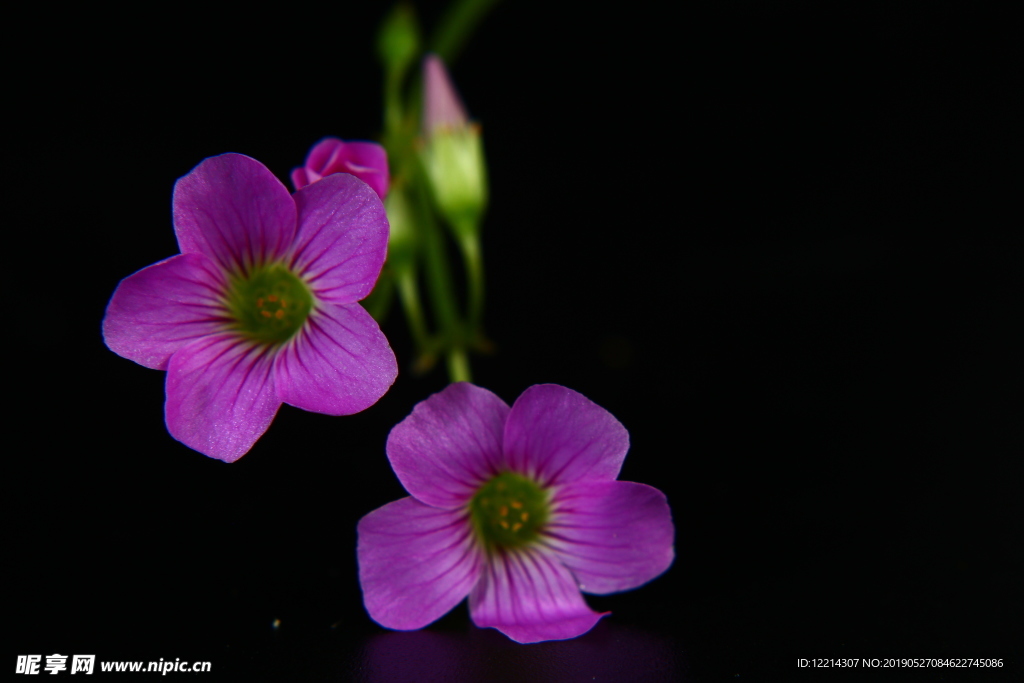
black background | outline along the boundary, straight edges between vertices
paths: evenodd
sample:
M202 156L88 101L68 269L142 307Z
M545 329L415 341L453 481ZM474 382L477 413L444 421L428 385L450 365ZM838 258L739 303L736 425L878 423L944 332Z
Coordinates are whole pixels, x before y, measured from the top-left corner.
M452 70L471 114L483 124L492 191L484 241L489 289L487 328L499 351L473 360L474 380L511 402L532 383L553 382L576 389L619 417L633 444L620 478L652 484L667 493L675 517L677 558L670 571L638 591L587 600L612 614L579 640L523 646L471 625L464 604L423 632L390 634L373 623L362 608L355 562L355 524L362 515L404 494L384 456L387 431L446 381L441 372L414 378L408 334L395 315L384 324L403 373L379 404L359 415L335 419L283 406L270 430L242 460L227 466L174 442L163 425L164 376L108 352L99 333L104 307L120 278L177 252L169 214L172 183L206 157L232 150L258 158L283 180L321 136L372 140L380 130L380 85L372 38L386 5L185 10L136 16L97 9L12 22L8 109L17 113L9 194L8 349L7 487L11 533L7 554L11 668L16 654L96 654L99 660L211 660L214 679L345 680L877 680L884 672L798 669L798 658L1003 657L1003 670L901 670L900 680L1008 679L1021 671L1020 585L1021 320L1020 158L1009 142L1021 119L1012 107L1020 82L1009 18L933 3L918 7L860 4L825 11L808 3L705 2L670 14L636 2L607 11L507 2L491 13ZM419 9L428 27L439 17L434 6Z

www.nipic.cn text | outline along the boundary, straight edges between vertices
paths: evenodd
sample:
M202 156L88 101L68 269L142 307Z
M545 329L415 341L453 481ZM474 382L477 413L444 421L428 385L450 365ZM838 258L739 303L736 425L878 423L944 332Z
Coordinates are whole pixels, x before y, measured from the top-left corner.
M66 655L56 653L49 655L17 655L16 674L37 675L41 673L53 675L66 672L72 674L93 674L97 669L96 655ZM181 661L179 657L171 661L162 658L158 661L99 661L98 670L102 672L151 672L166 675L170 673L198 673L211 671L211 663L207 661Z

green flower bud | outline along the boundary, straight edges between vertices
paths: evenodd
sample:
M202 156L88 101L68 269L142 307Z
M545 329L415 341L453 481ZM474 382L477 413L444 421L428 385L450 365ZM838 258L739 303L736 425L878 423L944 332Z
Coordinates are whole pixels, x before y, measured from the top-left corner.
M486 169L479 125L470 123L442 62L436 55L429 55L424 62L424 104L423 127L424 144L420 154L437 206L444 217L457 231L475 232L487 203Z
M398 3L381 25L378 35L377 43L378 55L388 71L400 74L404 72L416 57L420 49L420 35L418 25L412 7L405 3Z

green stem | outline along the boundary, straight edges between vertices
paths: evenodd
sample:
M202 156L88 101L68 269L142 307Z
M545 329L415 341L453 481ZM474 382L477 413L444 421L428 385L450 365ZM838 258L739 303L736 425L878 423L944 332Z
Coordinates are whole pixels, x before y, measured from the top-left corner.
M474 339L481 334L482 318L484 305L485 287L482 253L479 237L479 231L475 227L470 230L462 229L457 231L460 236L459 243L466 269L469 288L469 329Z
M416 194L414 198L421 233L427 283L431 306L440 327L441 348L447 349L449 378L453 381L468 381L469 367L464 348L465 341L452 284L450 270L442 233L430 210L430 199L427 181L423 170L416 164Z
M446 333L454 331L458 328L459 316L455 306L455 301L447 256L444 252L442 236L427 208L427 199L424 195L422 183L418 183L420 198L416 203L420 205L420 214L418 222L422 229L421 233L424 252L428 290L431 304L440 326Z
M367 298L363 300L362 304L365 309L374 319L378 324L382 324L388 313L393 299L394 285L394 280L389 271L385 270L381 274L371 293Z
M463 348L452 348L447 355L447 366L449 377L452 382L472 382L468 358Z
M455 58L474 29L492 7L496 4L498 0L456 0L449 8L442 18L433 35L433 39L430 43L430 49L437 54L449 65L453 63Z
M394 70L388 70L385 75L384 92L384 123L387 139L396 140L400 134L402 123L402 115L401 92L402 73Z
M405 269L397 275L398 292L417 350L417 354L421 354L427 351L428 341L428 334L416 281L416 270L413 266Z

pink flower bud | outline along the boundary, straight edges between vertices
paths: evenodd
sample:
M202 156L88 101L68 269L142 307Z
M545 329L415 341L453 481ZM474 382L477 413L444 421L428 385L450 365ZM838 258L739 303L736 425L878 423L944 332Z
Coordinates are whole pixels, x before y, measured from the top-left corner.
M468 119L463 105L451 81L443 62L438 56L431 54L424 59L424 86L423 131L428 138L439 130L465 128L468 124Z
M366 183L383 199L387 194L389 187L389 170L386 152L382 146L371 142L346 142L336 138L325 138L315 145L310 152L303 167L298 167L292 171L291 178L296 191L319 180L323 177L336 173L349 173Z

